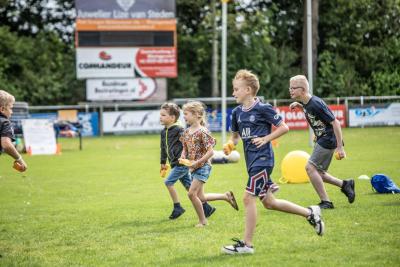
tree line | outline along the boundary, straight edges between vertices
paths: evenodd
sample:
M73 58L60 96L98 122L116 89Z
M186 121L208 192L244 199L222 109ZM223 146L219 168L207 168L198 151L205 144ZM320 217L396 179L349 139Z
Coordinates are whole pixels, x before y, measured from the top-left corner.
M362 95L400 95L400 0L377 1L373 0L343 0L325 1L313 0L313 51L314 93L323 97ZM10 91L20 100L26 101L33 105L73 104L85 100L85 83L76 79L73 23L75 19L74 1L70 0L0 0L0 83L3 89ZM306 74L305 38L305 0L254 0L252 1L231 1L228 5L228 96L231 91L230 82L237 70L243 68L249 69L259 75L261 85L260 94L267 98L288 98L288 78L296 74ZM220 1L192 0L177 0L178 42L178 78L168 80L168 97L205 97L213 95L212 84L213 40L220 41L221 13Z

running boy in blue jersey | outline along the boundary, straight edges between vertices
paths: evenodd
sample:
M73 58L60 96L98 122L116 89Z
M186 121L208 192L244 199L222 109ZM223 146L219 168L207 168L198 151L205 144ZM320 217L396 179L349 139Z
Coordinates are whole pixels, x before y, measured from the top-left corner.
M345 157L344 147L340 123L329 108L324 101L316 96L312 96L309 92L309 86L307 78L302 75L298 75L291 78L289 90L291 98L299 102L293 102L290 106L291 109L300 108L304 111L307 120L314 132L316 139L316 143L312 154L306 166L306 170L312 184L320 198L321 202L318 204L320 208L327 209L333 209L334 205L330 200L324 186L324 182L340 187L342 192L347 196L349 203L353 203L355 198L354 184L354 180L341 180L329 174L327 171L331 162L332 157L336 149L337 159L341 159Z
M271 144L271 141L288 132L289 128L283 121L279 114L277 114L271 105L261 103L256 96L259 89L259 81L256 75L246 70L239 70L233 80L233 94L237 103L242 104L235 108L232 113L232 134L229 144L224 145L224 151L227 152L242 139L243 143L248 176L247 186L245 190L244 202L246 213L246 219L244 236L244 240L233 239L236 243L222 248L223 252L229 254L250 254L254 253L253 242L253 237L256 226L257 213L256 206L257 197L261 200L265 208L284 212L291 213L305 217L314 228L318 235L324 234L324 223L321 217L321 209L317 206L312 206L306 208L282 199L276 199L273 194L278 188L272 181L270 177L274 166L274 156ZM272 125L277 127L275 131L271 131Z

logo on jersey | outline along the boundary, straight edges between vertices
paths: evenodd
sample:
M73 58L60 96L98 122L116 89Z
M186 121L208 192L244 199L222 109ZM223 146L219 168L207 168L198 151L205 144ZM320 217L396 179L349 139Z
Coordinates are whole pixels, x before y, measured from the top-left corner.
M243 128L241 137L243 138L247 138L251 136L251 133L250 128Z
M275 121L276 120L280 119L280 115L278 114L277 113L274 117Z
M251 121L249 122L254 122L255 120L255 116L254 115L250 115L249 120Z

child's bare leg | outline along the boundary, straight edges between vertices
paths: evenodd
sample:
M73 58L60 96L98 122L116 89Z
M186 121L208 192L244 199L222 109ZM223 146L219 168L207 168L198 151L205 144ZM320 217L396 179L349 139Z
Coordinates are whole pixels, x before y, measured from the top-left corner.
M188 196L192 203L195 209L199 219L199 224L206 225L207 223L204 213L201 199L198 197L202 194L198 192L202 192L203 183L200 181L196 179L194 179L189 189Z
M174 203L179 203L179 199L175 188L173 187L175 186L167 186L167 188L173 202Z
M326 172L320 172L320 174L324 182L340 187L342 187L343 183L343 180L337 178L333 176Z
M323 180L320 173L316 168L315 166L310 163L307 163L306 167L306 171L309 177L312 184L318 195L322 201L330 201L324 186L323 181Z
M252 241L254 233L256 227L257 213L256 203L257 197L254 196L246 192L243 201L244 201L245 209L245 226L244 241L247 246L253 246Z
M262 202L265 208L273 210L277 210L280 211L299 215L305 217L309 216L312 212L308 209L283 199L276 199L271 190L269 189L266 194L266 195L262 200Z

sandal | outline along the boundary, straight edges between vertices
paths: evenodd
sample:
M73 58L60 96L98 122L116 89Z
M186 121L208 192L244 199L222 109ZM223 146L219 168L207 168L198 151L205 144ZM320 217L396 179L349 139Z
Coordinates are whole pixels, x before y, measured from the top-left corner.
M231 206L236 210L237 210L238 212L239 208L234 195L232 191L229 191L228 194L228 201Z

